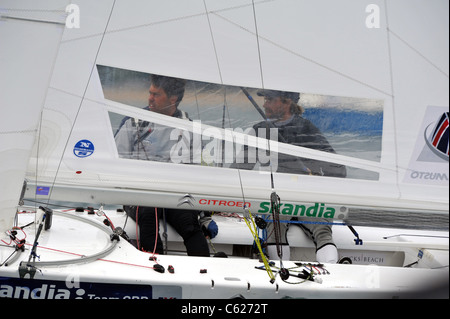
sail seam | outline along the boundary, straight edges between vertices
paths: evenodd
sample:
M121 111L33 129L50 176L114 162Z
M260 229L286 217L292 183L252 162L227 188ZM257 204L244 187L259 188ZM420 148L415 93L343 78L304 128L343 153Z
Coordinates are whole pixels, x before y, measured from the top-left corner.
M219 59L215 42L214 35L212 29L211 22L209 17L208 8L207 10L206 0L203 0L205 10L209 28L211 38L216 60L218 70L221 84L223 84L222 72L221 71Z
M46 20L35 19L18 17L11 16L5 15L0 15L0 18L3 19L8 19L22 21L40 23L44 23L60 25L65 25L65 22L60 21Z
M388 96L392 96L390 93L376 87L367 83L357 79L342 72L325 65L310 58L281 45L270 39L259 34L258 37L263 40L279 48L280 49L285 51L306 61L316 65L327 70L339 75L347 79L357 83ZM231 24L253 35L257 35L254 32L231 20L221 15L216 12L211 12L218 17Z
M253 4L246 4L244 5L234 6L213 11L209 11L183 16L158 21L150 22L132 26L122 28L112 29L104 33L106 34L110 34L120 32L127 31L135 29L150 27L168 23L191 19L194 18L201 17L206 14L211 13L221 12L238 9L250 6ZM62 43L66 43L75 41L80 40L88 39L94 37L101 36L103 33L95 33L92 34L76 38L64 40ZM276 0L264 0L256 3L259 4L276 1Z
M260 73L261 81L261 88L263 89L265 88L264 83L263 70L261 54L260 46L259 35L257 24L256 13L254 2L255 1L252 1L253 7L253 13L255 30L256 42L257 42L258 56Z
M387 31L403 43L416 53L428 63L441 73L448 78L450 76L445 71L440 68L435 64L428 58L425 55L415 48L410 44L389 28L387 28Z
M30 133L32 134L38 131L36 130L38 129L31 129L27 130L13 131L4 131L0 132L0 135L15 134L30 134Z
M398 194L398 199L402 199L402 194L400 186L399 165L398 157L399 159L398 148L397 132L396 118L397 118L395 108L396 103L395 101L394 82L394 78L392 60L393 62L391 43L389 28L389 20L388 15L387 0L384 1L386 21L387 39L386 37L387 42L388 56L390 76L390 83L392 95L391 96L392 104L393 128L394 132L393 136L394 150L394 164L396 168L395 170L396 186Z

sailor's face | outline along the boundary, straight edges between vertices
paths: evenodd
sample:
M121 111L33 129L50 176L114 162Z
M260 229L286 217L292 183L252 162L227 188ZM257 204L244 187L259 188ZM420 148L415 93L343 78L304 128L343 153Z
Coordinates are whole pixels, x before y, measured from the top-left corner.
M156 112L161 114L170 115L170 116L175 112L176 108L175 104L178 97L174 96L168 97L164 90L160 87L156 87L151 84L149 91L148 104L150 111Z
M263 106L265 111L266 116L269 120L270 119L276 120L281 119L285 116L287 110L285 102L284 104L279 97L265 97Z

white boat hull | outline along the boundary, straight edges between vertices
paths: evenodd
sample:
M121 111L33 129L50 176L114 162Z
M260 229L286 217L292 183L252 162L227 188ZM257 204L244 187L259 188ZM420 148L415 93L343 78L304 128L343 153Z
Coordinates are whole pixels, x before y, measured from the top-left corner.
M359 246L351 243L353 234L343 227L335 227L335 238L341 253L352 253L353 264L330 264L320 265L312 259L303 259L301 267L297 261L283 261L284 267L289 269L291 275L284 282L277 273L275 282L271 283L262 263L255 259L238 257L220 258L188 257L182 254L156 255L139 251L131 244L123 239L115 243L110 240L110 229L101 223L106 218L84 213L65 212L54 214L51 228L40 235L35 268L26 267L32 244L34 240L34 226L25 227L27 246L14 261L0 267L0 297L27 299L163 299L184 298L207 299L240 298L250 299L301 298L375 298L446 297L432 293L448 284L448 239L433 237L396 236L381 243L377 241ZM245 224L234 217L215 217L221 231L213 243L215 249L226 248L225 239L233 233L236 245L251 245L251 237L235 236L238 228L244 229ZM295 233L296 240L291 240L295 257L303 251L304 257L311 253L313 244L302 243L302 237ZM108 217L118 226L120 220L124 221L125 213L107 212ZM34 220L34 213L19 214L19 226ZM299 279L295 274L304 270L313 273L312 280ZM1 246L1 260L6 260L13 251L10 247ZM169 246L176 247L179 240L169 227ZM128 220L128 233L132 238L135 224ZM155 263L164 267L164 274L153 269ZM412 260L419 262L409 268L402 267ZM437 236L445 236L446 232L432 232ZM397 230L385 230L384 234L391 234ZM173 274L168 271L170 265L174 268ZM234 227L234 233L228 232L230 226ZM418 258L416 252L421 251L422 257ZM272 267L275 275L278 268ZM373 236L370 231L366 229L368 235ZM343 236L345 229L349 236ZM25 236L18 231L18 237ZM364 239L364 231L359 234ZM279 261L275 261L275 266L279 266ZM356 255L363 259L357 260Z

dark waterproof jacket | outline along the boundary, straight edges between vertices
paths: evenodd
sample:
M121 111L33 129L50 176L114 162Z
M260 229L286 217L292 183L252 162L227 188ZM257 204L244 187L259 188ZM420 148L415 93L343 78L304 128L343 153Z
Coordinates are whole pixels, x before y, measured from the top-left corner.
M280 125L275 124L270 126L278 128L278 141L290 144L327 152L335 153L335 151L317 127L308 120L296 114L290 121ZM306 166L314 176L315 175L338 177L346 177L346 167L343 165L309 159L283 154L278 154L278 167L277 172L285 173L306 174L304 167ZM259 132L268 126L267 122L261 122L254 126L255 131Z

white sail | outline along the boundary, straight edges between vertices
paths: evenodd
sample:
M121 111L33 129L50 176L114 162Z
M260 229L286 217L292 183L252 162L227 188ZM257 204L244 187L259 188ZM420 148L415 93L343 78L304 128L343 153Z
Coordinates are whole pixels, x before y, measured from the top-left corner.
M65 11L61 1L47 1L41 4L47 9L38 12L27 10L33 1L2 1L0 5L0 85L2 92L0 99L0 178L2 182L0 188L0 230L5 230L11 226L20 197L27 166L35 138L48 87L64 25Z
M300 92L304 98L317 96L342 101L347 97L378 101L382 111L382 135L377 159L327 153L280 143L271 145L281 153L328 161L376 173L376 180L344 179L286 174L275 174L276 189L283 201L294 203L324 203L337 206L374 207L380 209L400 209L448 213L448 160L418 162L414 148L425 148L423 125L424 117L438 118L448 107L448 17L444 8L449 5L443 1L423 2L375 2L371 8L357 1L319 3L307 1L256 1L254 12L251 1L222 2L192 1L175 6L170 2L136 2L133 6L121 1L100 4L80 2L85 22L81 28L69 30L65 33L45 107L38 161L30 161L28 179L49 188L51 199L72 199L67 187L71 186L77 196L83 193L83 199L97 203L130 204L155 204L176 207L180 197L187 193L211 203L229 201L233 207L204 206L209 209L242 210L234 204L246 198L257 211L270 194L270 177L260 172L196 165L136 161L120 158L116 148L108 112L195 132L195 123L170 118L138 109L107 95L98 71L100 66L150 74L159 74L231 87L266 88ZM208 122L203 121L201 133L206 136L213 133L228 141L245 140L250 146L259 142L234 130L231 134L215 123L216 130L208 130ZM74 155L74 149L79 141L90 141L95 147L92 156L81 158ZM148 88L138 89L125 82L125 94L142 96L141 106L145 106ZM128 191L140 192L139 196L130 197ZM179 109L188 105L186 96ZM227 101L227 106L231 111L235 105ZM215 99L224 99L223 93L219 93ZM49 199L45 192L38 198ZM283 18L272 22L274 16ZM339 107L330 103L327 108Z
M326 224L346 226L346 216L360 208L384 212L380 218L389 219L400 211L448 215L448 101L448 2L438 0L359 1L255 0L198 0L182 1L132 0L80 1L67 7L59 2L0 1L0 48L1 84L8 91L0 99L2 111L0 136L0 177L8 183L0 188L0 230L3 234L0 256L0 296L14 298L256 298L417 297L448 296L448 289L440 290L448 281L448 231L367 227L333 227L333 239L341 259L354 265L322 261L309 237L298 227L291 227L286 237L292 253L268 264L258 246L264 265L243 251L259 245L261 224L248 214L270 214L273 190L281 197L280 212L283 216L339 219ZM134 205L214 211L213 218L221 232L209 242L213 250L222 249L231 259L178 256L183 240L171 226L162 222L168 255L149 254L140 249L139 227L126 212L106 210L103 204ZM320 129L324 148L286 143L263 117L261 89L280 90L299 98L304 117ZM185 79L185 92L176 118L148 111L150 78L156 75ZM56 201L93 204L87 211L60 211L47 208ZM25 198L45 203L38 209L21 205L13 220L25 176L27 183ZM136 149L122 142L137 136ZM66 28L58 40L67 13ZM30 72L21 77L22 65ZM29 37L13 36L18 31ZM34 50L26 50L31 42Z

